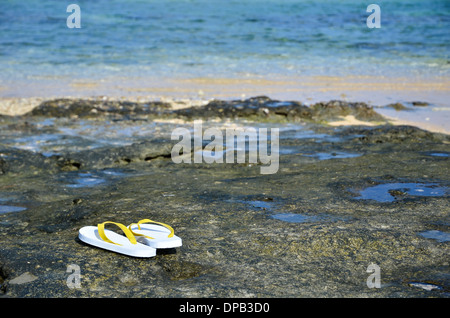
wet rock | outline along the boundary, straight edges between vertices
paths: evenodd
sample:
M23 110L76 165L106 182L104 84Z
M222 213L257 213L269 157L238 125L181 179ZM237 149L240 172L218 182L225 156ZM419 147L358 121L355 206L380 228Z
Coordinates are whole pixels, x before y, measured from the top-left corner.
M391 196L395 197L399 197L406 196L408 193L398 189L390 189L392 190L388 190L388 192Z
M375 112L372 107L364 103L355 103L340 101L331 101L308 106L296 101L284 101L274 100L264 96L260 96L247 99L229 101L219 100L212 100L207 105L172 110L170 104L161 102L135 103L137 102L71 99L57 99L43 102L26 116L39 116L59 118L63 117L76 118L89 118L110 117L118 120L154 117L183 118L190 120L195 119L213 119L220 118L283 122L284 121L305 121L320 122L334 120L344 116L352 115L359 120L370 121L386 121L383 117Z
M170 278L172 280L183 280L197 277L207 272L209 270L203 266L199 264L189 262L181 262L174 260L172 260L169 256L168 260L163 260L161 261L163 269Z
M332 101L325 103L316 103L311 107L315 116L312 116L318 120L324 120L337 119L343 116L353 115L357 119L364 121L379 121L384 122L385 120L382 116L377 113L373 108L365 103L355 103L340 101Z
M358 140L365 143L393 143L395 144L409 142L428 142L432 141L441 142L446 140L450 140L448 135L442 134L434 134L425 130L416 127L400 125L398 126L392 126L386 125L373 128L368 128L352 127L348 129L355 134L360 134L365 136L358 137Z
M0 174L17 173L23 174L28 173L30 174L37 173L44 171L51 172L57 170L57 165L53 158L46 157L41 154L30 151L9 147L1 146L0 144L0 153L2 156L0 159Z
M430 104L426 102L420 101L414 101L413 100L412 105L418 107L422 107L429 106Z
M64 163L63 167L65 171L77 170L81 167L88 168L106 168L127 165L131 163L146 162L159 158L171 158L171 151L174 144L171 140L160 140L151 140L134 143L131 145L120 147L108 147L98 148L86 151L81 151L70 154L66 154L66 158L62 159Z
M406 106L401 103L392 103L394 104L390 104L385 107L389 107L394 109L398 111L400 111L408 109Z
M111 116L121 117L126 116L130 117L144 115L160 115L167 111L171 108L170 104L161 102L154 102L142 103L122 101L73 99L54 99L56 100L44 101L27 115L32 116L39 116L60 118L61 117L72 117L87 118Z
M77 205L81 203L82 202L84 201L80 198L77 198L72 201L74 205Z
M7 169L6 165L6 161L2 158L0 158L0 174L4 174L5 173Z
M173 112L174 114L191 119L200 118L235 118L244 118L252 120L279 121L300 121L298 120L320 122L336 119L343 116L353 115L357 119L369 121L384 121L384 118L375 112L373 108L364 103L350 103L342 101L333 101L326 103L316 103L310 107L295 101L282 102L277 100L273 100L265 96L261 96L245 100L225 101L212 101L205 106L182 109Z
M264 118L274 114L275 113L266 108L266 104L273 101L269 98L263 97L250 98L252 99L231 101L213 100L204 106L200 106L177 110L173 112L176 116L180 116L190 120L195 119L233 118L231 119L242 118Z
M66 159L62 157L59 157L57 160L58 164L60 167L62 171L76 171L80 169L82 165L81 163L72 159Z

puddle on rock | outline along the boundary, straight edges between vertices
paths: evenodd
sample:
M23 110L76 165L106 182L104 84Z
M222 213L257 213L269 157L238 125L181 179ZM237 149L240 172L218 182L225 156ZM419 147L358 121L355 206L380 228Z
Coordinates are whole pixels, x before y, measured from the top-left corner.
M126 176L126 173L124 171L115 169L104 169L102 172L103 174L108 176L119 177Z
M111 169L106 169L102 171L90 172L69 172L59 176L61 182L65 183L65 186L71 188L76 188L95 187L115 178L122 177L126 175L125 173L119 170Z
M338 136L334 136L324 133L317 133L311 130L307 130L301 129L303 130L291 130L281 131L280 134L280 139L294 139L309 140L313 140L316 142L320 142L324 141L331 142L339 142L344 140L340 137Z
M338 217L330 215L308 215L293 213L278 213L270 216L273 218L282 221L292 223L298 223L321 222L335 222L341 220L345 220L345 218Z
M241 200L231 199L227 200L228 202L235 203L241 203L249 205L254 208L268 210L272 209L274 206L274 204L273 199L269 198L268 199L254 200Z
M288 155L297 154L302 152L302 150L300 147L292 146L280 146L279 150L279 154L282 155Z
M27 208L19 206L12 205L8 205L9 202L17 201L19 199L15 196L11 196L9 195L5 197L0 197L0 214L12 212L19 212L27 209Z
M345 220L345 218L338 217L330 215L323 214L319 215L308 215L296 213L276 213L280 211L276 210L277 203L273 201L273 199L269 197L259 200L227 200L230 202L237 202L246 204L254 208L259 209L265 210L276 214L268 215L274 219L286 222L293 223L321 222L334 222L340 220Z
M23 131L14 131L4 135L0 136L0 142L8 146L24 150L28 150L36 153L40 153L47 157L54 155L60 155L67 152L73 152L104 147L117 147L126 146L146 140L150 137L155 138L163 136L170 136L171 126L165 123L157 124L153 122L144 121L140 122L130 121L117 122L111 121L103 121L99 122L95 120L72 120L65 118L52 118L29 124L34 129Z
M435 183L389 183L385 184L380 184L358 191L360 195L354 199L373 200L380 202L393 202L399 199L412 196L413 197L419 196L420 197L437 197L446 195L448 192L448 188Z
M311 157L315 157L319 159L319 160L338 159L348 158L352 158L361 156L361 154L350 153L344 152L332 152L328 153L317 153L309 155L307 155L305 156Z
M356 138L362 137L365 135L357 134L351 134L349 135L340 133L340 129L335 129L334 131L318 132L315 128L308 125L288 124L284 126L279 128L280 134L280 139L289 139L310 141L314 141L318 143L327 142L335 143L342 142Z
M316 158L319 160L340 159L351 158L362 156L362 154L352 153L340 151L324 152L311 153L307 154L302 154L303 151L301 147L295 146L280 146L279 153L280 154L284 155L301 154L304 156L309 157Z
M107 180L97 177L93 176L90 174L84 174L84 176L82 176L73 180L74 183L73 183L66 185L67 187L74 188L91 187L96 186L100 184L105 182Z
M430 156L439 157L441 157L445 158L446 157L450 157L450 154L449 153L437 152L432 152L434 153L429 153Z
M450 240L450 233L443 232L436 230L430 230L428 231L427 231L419 233L419 235L423 236L423 237L436 240L439 242L449 242Z
M322 220L323 218L316 216L311 216L293 213L279 213L271 216L273 218L282 221L292 223L299 223L314 222Z
M279 107L288 106L292 106L293 104L293 102L285 101L273 101L265 104L267 105L265 106L275 108Z
M273 206L273 202L267 201L253 200L255 201L246 201L246 203L247 203L254 207L262 209L271 209Z
M433 284L429 283L417 282L411 282L408 284L412 287L422 288L423 289L428 291L437 290L442 290L444 289L440 286Z
M8 140L4 143L10 146L19 149L31 151L35 153L40 153L45 156L48 157L55 155L59 155L64 152L70 151L74 152L86 149L91 149L99 147L95 142L79 136L70 136L57 133L43 133L45 134L33 135L31 136L25 135Z
M0 206L0 214L14 212L18 212L22 211L27 209L26 208L17 206L1 205Z

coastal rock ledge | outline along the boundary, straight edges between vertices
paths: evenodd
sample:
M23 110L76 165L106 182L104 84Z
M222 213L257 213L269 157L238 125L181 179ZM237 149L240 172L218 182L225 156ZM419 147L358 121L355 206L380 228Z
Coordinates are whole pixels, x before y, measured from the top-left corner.
M0 116L0 296L5 297L386 297L450 297L449 250L450 175L449 170L450 136L426 131L415 127L390 125L367 104L335 101L307 106L297 102L271 100L265 96L239 101L211 101L205 106L177 108L162 102L136 103L58 99L46 102L23 116ZM203 119L203 128L245 124L260 127L280 127L279 150L279 169L274 174L260 174L261 163L173 163L171 132L179 126L192 128L192 119ZM159 251L155 257L148 259L132 258L89 246L78 239L78 229L111 220L127 225L145 218L170 224L184 243L180 248ZM350 115L372 125L334 127L327 124L331 119Z

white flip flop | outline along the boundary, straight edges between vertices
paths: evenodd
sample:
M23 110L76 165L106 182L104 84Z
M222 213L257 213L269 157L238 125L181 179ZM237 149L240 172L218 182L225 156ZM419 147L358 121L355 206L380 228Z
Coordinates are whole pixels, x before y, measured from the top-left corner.
M148 219L144 219L136 223L130 224L128 227L132 234L135 235L138 241L144 244L157 249L172 248L178 247L182 246L182 239L174 234L173 228L166 224L159 222L153 221ZM143 224L145 223L154 223L152 224Z
M80 228L78 236L80 240L90 245L125 255L136 257L152 257L156 255L156 249L147 245L138 242L132 233L122 224L108 221L94 226L87 226ZM105 229L105 224L113 224L119 227L124 232L125 236L116 233Z

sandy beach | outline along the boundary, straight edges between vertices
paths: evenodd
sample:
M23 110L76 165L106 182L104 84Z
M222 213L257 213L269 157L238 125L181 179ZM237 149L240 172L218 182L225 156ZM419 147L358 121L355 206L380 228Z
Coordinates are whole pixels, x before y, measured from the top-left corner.
M0 95L0 114L13 116L27 113L44 101L57 98L80 98L125 101L162 101L170 103L174 108L180 108L205 105L210 101L216 99L230 100L241 99L257 96L265 96L284 101L297 101L308 104L333 100L364 102L374 107L395 125L411 125L436 132L450 133L450 106L448 102L450 98L450 80L444 76L427 80L419 79L368 77L355 77L319 77L272 79L256 78L200 78L159 80L153 79L125 78L121 80L85 81L77 80L65 83L49 81L48 87L40 85L24 87L16 86L15 90L4 87ZM400 102L410 106L412 102L426 103L427 107L404 107L410 111L400 111L386 106ZM338 122L333 122L332 125L347 125L362 124L349 118L343 118ZM28 96L38 91L46 91L45 95ZM16 97L3 97L16 94L20 94Z

